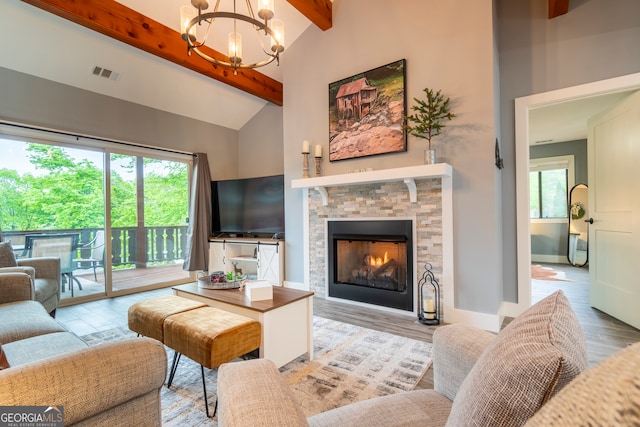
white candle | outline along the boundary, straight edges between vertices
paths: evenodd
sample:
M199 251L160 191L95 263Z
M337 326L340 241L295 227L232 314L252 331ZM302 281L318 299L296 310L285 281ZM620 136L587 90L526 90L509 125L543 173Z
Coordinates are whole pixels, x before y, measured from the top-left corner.
M310 153L310 146L309 141L305 140L304 139L303 144L302 153Z
M322 146L320 145L316 145L315 148L315 157L317 158L321 158L322 156Z
M431 297L426 297L423 301L425 316L428 319L434 319L435 317L435 308L434 299Z

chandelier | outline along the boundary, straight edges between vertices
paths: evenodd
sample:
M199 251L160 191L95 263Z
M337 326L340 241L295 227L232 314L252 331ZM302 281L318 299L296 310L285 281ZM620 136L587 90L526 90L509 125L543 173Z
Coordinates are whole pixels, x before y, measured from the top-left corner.
M182 6L180 10L181 18L181 38L186 41L188 54L193 51L202 58L216 65L232 68L237 76L237 69L246 69L262 67L275 61L279 66L279 56L284 50L284 22L274 18L274 0L258 0L257 16L260 20L256 19L250 0L245 0L247 10L245 15L237 12L236 5L236 0L233 0L233 12L219 10L220 0L216 0L213 12L202 12L208 9L209 5L208 0L191 0L191 6ZM228 57L217 59L207 54L200 49L207 44L208 38L213 31L213 25L218 19L221 25L225 22L230 30L228 34ZM251 28L257 38L263 58L249 63L243 62L243 42L242 35L237 29L239 23L245 28ZM203 26L204 37L198 41L197 30L198 26Z

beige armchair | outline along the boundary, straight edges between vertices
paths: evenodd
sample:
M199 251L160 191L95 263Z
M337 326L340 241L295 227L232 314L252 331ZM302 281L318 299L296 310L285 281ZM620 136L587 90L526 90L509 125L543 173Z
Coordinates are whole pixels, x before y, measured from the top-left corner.
M533 306L513 321L496 336L471 326L456 324L439 327L433 335L433 359L434 389L409 391L358 402L308 417L302 413L290 388L273 363L265 359L229 363L221 366L218 373L219 426L296 426L329 427L337 426L362 427L379 427L418 425L425 426L506 426L522 425L566 385L587 368L587 356L584 335L567 299L562 292L558 291Z
M34 300L40 302L53 317L60 301L61 278L60 260L56 258L26 258L17 260L17 266L0 268L0 304L10 302L26 300Z

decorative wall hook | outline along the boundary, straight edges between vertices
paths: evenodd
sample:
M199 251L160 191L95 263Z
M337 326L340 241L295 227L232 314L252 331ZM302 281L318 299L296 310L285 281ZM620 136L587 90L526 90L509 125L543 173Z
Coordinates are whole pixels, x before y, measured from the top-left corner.
M495 164L498 169L502 169L504 168L503 159L501 158L499 142L497 138L496 137L495 144Z

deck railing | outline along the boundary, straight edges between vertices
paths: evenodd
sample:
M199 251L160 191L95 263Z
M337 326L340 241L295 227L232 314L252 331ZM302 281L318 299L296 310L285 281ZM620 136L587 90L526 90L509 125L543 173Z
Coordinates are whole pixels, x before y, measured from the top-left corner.
M175 261L184 260L187 235L187 225L184 226L163 226L145 227L141 229L137 227L124 227L112 228L111 232L112 256L112 266L129 265L135 265L140 268L149 265L170 263ZM42 234L79 233L79 242L77 250L77 258L85 258L91 255L90 247L82 248L92 242L98 229L94 228L84 228L82 229L47 230L10 231L3 231L3 237L5 241L11 241L15 248L24 247L25 235Z

